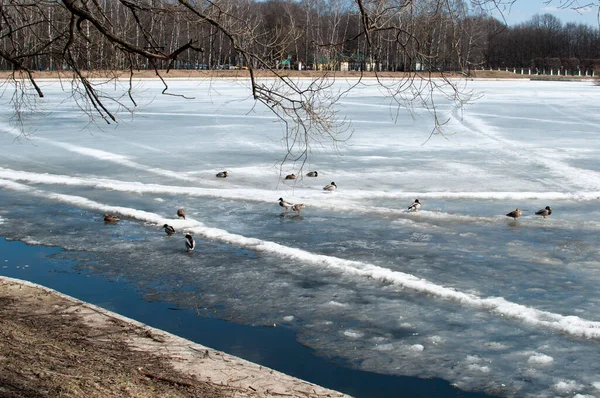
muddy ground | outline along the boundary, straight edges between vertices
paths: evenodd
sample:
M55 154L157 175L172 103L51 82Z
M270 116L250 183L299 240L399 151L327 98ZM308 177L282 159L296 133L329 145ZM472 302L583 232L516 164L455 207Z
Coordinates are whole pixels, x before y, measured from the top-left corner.
M344 395L199 345L60 294L54 291L26 282L0 277L0 397L84 397L88 398L123 397L213 397L343 397Z

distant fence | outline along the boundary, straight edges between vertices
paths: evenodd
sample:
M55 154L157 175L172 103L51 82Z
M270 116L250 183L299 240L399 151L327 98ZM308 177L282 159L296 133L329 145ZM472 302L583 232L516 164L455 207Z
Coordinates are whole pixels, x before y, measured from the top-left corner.
M533 75L556 76L568 76L591 77L595 77L596 75L594 70L589 70L587 69L582 71L581 69L571 70L561 68L559 69L546 69L524 68L498 68L497 71L502 71L511 72L520 75ZM490 71L494 70L491 67Z

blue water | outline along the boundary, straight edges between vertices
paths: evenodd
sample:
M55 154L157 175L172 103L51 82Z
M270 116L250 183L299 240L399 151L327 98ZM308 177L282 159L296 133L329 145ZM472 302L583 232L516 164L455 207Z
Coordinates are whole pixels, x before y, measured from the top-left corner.
M316 355L314 351L298 343L293 330L283 327L254 327L198 315L194 310L180 307L170 302L144 300L144 295L133 281L117 280L77 269L75 261L63 258L66 253L60 248L28 245L18 241L8 241L2 237L0 241L0 275L26 280L46 286L63 293L193 341L305 380L358 397L455 397L482 398L490 395L462 391L453 387L447 382L440 379L421 379L412 377L390 376L353 370L343 366L344 360L339 358L326 358ZM84 252L75 254L85 256Z

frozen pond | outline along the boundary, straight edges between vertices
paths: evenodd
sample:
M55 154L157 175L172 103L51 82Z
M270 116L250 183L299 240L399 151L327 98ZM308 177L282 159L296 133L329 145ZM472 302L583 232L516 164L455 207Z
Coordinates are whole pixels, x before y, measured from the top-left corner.
M326 356L343 359L359 369L395 375L444 378L464 390L523 397L590 397L600 395L600 294L599 211L600 183L600 114L592 109L600 98L600 88L586 82L474 81L468 86L483 96L457 112L440 99L439 109L448 119L445 136L430 136L431 118L417 110L414 119L402 111L395 124L389 103L375 86L365 84L342 99L337 110L353 122L354 135L336 150L316 145L307 164L279 164L285 153L279 122L267 110L254 107L243 82L180 80L170 82L171 90L195 99L160 96L159 82L143 81L135 88L143 99L134 117L100 130L90 125L56 82L45 82L44 116L26 121L30 139L14 141L18 134L9 123L11 109L4 97L0 106L0 235L26 242L92 253L95 260L80 265L93 272L126 278L151 294L220 318L256 325L276 325L296 330L299 341ZM300 216L282 215L279 198L306 205ZM193 253L185 253L182 231L192 232L198 245ZM320 176L284 182L283 175L318 170ZM117 224L104 224L102 213L117 212L123 219ZM547 205L553 209L547 220L533 214ZM504 215L518 207L524 214L516 222ZM160 227L167 222L179 232L169 238ZM406 209L418 197L423 205L416 214ZM339 188L330 194L321 188L333 180ZM229 178L216 179L215 172L228 170ZM182 206L188 219L178 219L175 213Z

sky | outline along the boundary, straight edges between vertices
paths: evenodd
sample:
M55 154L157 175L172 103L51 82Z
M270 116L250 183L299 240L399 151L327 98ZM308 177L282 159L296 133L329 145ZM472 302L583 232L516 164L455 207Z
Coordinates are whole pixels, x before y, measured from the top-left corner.
M592 2L589 0L554 0L550 1L544 0L516 0L512 6L508 7L503 11L505 19L508 25L515 25L530 20L533 15L549 13L556 16L563 24L570 22L581 23L597 27L599 26L598 15L598 6L583 8L577 11L572 9L578 6L583 6ZM500 19L498 11L494 16ZM504 3L510 3L510 1L501 1Z

